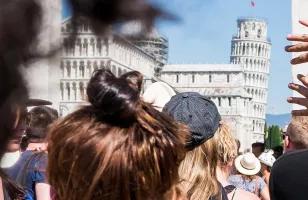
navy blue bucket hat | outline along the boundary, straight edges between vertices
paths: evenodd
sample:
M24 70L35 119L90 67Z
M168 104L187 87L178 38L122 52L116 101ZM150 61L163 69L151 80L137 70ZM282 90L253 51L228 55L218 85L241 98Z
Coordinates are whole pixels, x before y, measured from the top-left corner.
M190 129L191 135L191 139L187 142L186 146L189 150L195 148L214 136L215 133L219 126L221 119L221 117L216 106L213 101L208 98L203 96L198 93L194 92L187 92L185 93L180 93L172 97L170 101L164 106L163 111L172 117L177 121L187 125Z

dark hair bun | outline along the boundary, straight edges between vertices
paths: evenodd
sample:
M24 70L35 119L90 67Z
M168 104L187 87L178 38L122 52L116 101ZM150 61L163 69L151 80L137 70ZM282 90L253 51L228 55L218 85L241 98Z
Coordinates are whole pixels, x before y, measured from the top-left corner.
M130 71L132 72L128 72L122 75L121 78L124 79L128 82L129 86L136 90L138 90L140 93L142 89L143 80L143 76L140 72L136 71Z
M136 88L132 87L127 80L121 77L119 78L115 77L109 70L99 69L93 73L92 77L89 82L87 89L87 93L89 101L94 109L95 114L100 120L113 125L125 126L136 120L136 115L138 107L139 101L139 92Z

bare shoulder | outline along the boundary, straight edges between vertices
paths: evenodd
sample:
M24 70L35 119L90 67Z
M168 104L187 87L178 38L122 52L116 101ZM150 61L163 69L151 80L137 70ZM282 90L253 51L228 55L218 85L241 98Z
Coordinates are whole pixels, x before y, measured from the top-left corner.
M238 188L236 191L235 198L236 199L240 200L244 199L251 200L260 200L260 198L254 194Z

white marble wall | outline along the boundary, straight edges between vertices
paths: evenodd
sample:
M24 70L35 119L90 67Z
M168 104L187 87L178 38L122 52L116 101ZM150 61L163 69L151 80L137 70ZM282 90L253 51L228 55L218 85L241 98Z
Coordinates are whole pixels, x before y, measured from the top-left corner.
M237 87L242 85L243 84L244 74L241 72L214 72L216 71L210 72L206 71L200 72L187 72L177 71L175 68L174 72L162 72L161 77L164 80L171 83L176 87Z
M116 35L103 38L98 38L92 33L87 24L85 24L79 28L76 42L72 46L66 45L65 46L62 51L61 63L59 64L58 71L60 71L61 76L57 80L60 84L59 88L60 94L57 99L60 99L60 107L59 109L62 116L74 110L86 102L86 86L94 70L101 68L110 69L117 77L129 71L136 70L141 72L144 76L146 80L155 79L155 68L159 66L155 59L141 50L125 39ZM64 44L71 30L70 27L70 20L68 19L62 23L61 31Z

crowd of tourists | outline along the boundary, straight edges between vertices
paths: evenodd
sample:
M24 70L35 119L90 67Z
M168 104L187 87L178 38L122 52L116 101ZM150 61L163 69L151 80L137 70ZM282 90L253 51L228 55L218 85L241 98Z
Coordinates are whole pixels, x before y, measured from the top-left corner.
M51 56L53 52L42 55L35 47L42 15L41 9L38 2L34 0L22 1L18 0L0 1L0 133L0 200L128 200L258 200L302 200L307 199L306 189L308 185L308 109L292 111L293 117L285 132L281 135L283 142L282 147L266 150L263 143L253 143L251 152L240 152L240 142L235 137L227 122L223 121L215 104L208 98L196 92L176 93L164 83L157 82L143 92L143 75L135 70L117 77L110 71L103 69L94 70L86 90L88 104L81 107L67 116L59 117L57 111L50 106L51 102L29 98L20 68L36 59ZM106 34L106 29L113 25L132 20L141 20L145 30L150 30L157 17L170 17L172 16L144 0L104 0L71 0L73 31L83 19L89 20L92 28L98 34ZM292 60L291 64L300 64L308 61L308 37L304 35L289 35L287 40L299 42L285 48L289 52L305 52ZM297 75L302 84L289 83L289 88L300 93L304 97L291 97L287 101L308 107L308 76ZM308 28L308 21L299 22ZM72 33L71 42L75 40Z

